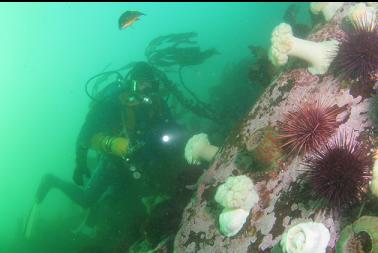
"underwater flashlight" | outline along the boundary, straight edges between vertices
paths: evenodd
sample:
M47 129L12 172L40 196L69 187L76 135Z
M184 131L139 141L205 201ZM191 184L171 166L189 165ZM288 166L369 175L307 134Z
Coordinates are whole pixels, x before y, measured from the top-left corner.
M169 135L164 135L162 136L162 140L164 143L168 143L170 140L171 139Z
M143 97L143 102L147 104L151 104L152 102L150 98L148 97Z

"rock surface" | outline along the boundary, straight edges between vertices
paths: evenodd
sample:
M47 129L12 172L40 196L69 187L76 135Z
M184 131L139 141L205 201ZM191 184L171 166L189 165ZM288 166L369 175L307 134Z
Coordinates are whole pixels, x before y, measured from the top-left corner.
M335 79L331 73L319 76L311 75L306 68L292 68L288 67L269 86L259 100L253 107L240 126L231 133L226 144L221 150L207 171L201 177L195 195L184 211L182 221L182 225L175 239L175 252L223 253L228 252L242 253L247 252L269 252L280 240L283 233L291 226L301 222L312 221L321 222L330 230L331 236L327 252L333 252L341 229L349 223L355 220L361 206L354 207L346 213L329 212L323 209L315 208L311 199L302 197L300 193L301 185L297 180L301 173L303 157L299 156L287 157L280 155L279 145L272 137L277 130L277 122L283 120L284 113L294 109L297 105L315 98L347 109L337 117L340 124L338 132L344 129L352 130L366 144L368 152L372 148L374 140L373 127L368 115L369 105L372 98L351 94L350 89L351 85ZM218 218L222 208L213 200L217 187L226 181L230 175L247 175L253 180L260 199L258 203L251 211L246 223L240 232L234 236L229 238L222 235L219 230ZM318 25L307 39L314 41L320 41L332 39L342 40L345 35L341 28L342 20L346 15L351 4L346 4L329 23ZM261 157L261 161L256 163L254 157ZM369 205L365 206L364 212L369 210Z

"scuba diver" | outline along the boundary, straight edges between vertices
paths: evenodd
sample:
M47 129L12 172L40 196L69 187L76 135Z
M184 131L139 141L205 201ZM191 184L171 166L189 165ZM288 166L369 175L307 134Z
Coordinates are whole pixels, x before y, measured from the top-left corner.
M110 188L126 189L137 180L140 191L136 197L145 196L149 193L161 192L163 187L169 187L167 175L171 175L173 171L163 171L168 160L181 159L184 142L187 137L171 116L167 103L159 93L160 81L155 69L146 62L137 62L126 77L107 86L94 101L78 136L76 147L76 164L73 175L74 183L68 182L50 174L44 176L37 190L35 205L41 204L52 187L58 189L75 202L85 208L92 208ZM96 167L91 174L87 164L87 156L90 149L97 151L99 159ZM30 227L25 229L30 231Z

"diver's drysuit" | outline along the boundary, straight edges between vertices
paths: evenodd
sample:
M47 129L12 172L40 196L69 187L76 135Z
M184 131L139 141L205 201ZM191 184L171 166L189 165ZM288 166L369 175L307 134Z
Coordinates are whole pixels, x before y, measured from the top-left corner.
M185 143L188 138L188 133L175 123L171 116L167 103L158 94L159 84L152 84L162 82L166 79L157 77L152 73L146 75L146 64L141 64L139 76L135 66L129 77L122 81L118 80L112 84L108 85L94 101L78 136L76 148L76 167L74 175L75 184L61 179L52 175L46 175L38 189L35 203L28 217L33 217L37 208L51 188L59 189L75 202L84 207L88 208L96 214L97 210L104 202L101 198L107 190L114 189L112 196L116 197L116 203L111 204L112 218L121 215L122 221L109 222L109 215L105 222L110 224L116 230L112 236L121 231L116 225L122 226L122 238L131 243L138 238L138 230L144 230L143 235L154 241L159 242L161 235L174 233L179 225L182 210L191 196L191 191L186 189L184 185L191 185L195 183L202 170L188 167L183 158L183 151ZM88 149L98 150L99 159L90 179L83 187L77 176L81 176L86 173ZM114 139L122 139L128 142L128 149L126 154L114 152L112 145ZM34 218L29 219L25 227L25 235L29 238ZM146 87L145 80L151 81L152 92L140 87ZM99 143L104 145L94 145L94 138L99 135L103 140ZM159 198L165 200L167 196L172 200L160 202ZM146 221L147 212L153 210ZM141 88L135 90L136 85ZM135 104L134 99L140 102ZM136 81L141 82L139 86Z
M152 97L150 103L143 103L135 107L125 106L122 100L123 90L114 88L110 95L93 105L80 132L77 142L77 167L86 167L87 155L92 137L98 132L114 136L125 137L129 139L131 148L128 156L123 159L109 154L101 153L97 167L84 188L51 175L46 176L44 180L45 187L41 187L37 196L37 202L42 201L49 188L57 188L64 192L73 201L84 207L92 207L109 187L123 187L132 181L139 180L140 184L144 183L146 187L139 187L142 191L157 192L149 183L158 180L163 181L156 185L163 185L164 178L160 177L158 165L163 163L181 152L181 142L186 138L173 120L166 102L159 96Z

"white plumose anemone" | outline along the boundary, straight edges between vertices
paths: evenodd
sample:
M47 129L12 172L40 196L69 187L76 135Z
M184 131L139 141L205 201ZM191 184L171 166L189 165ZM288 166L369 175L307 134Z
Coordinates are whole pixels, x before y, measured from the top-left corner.
M218 147L211 145L206 134L202 133L200 134L195 135L189 139L185 147L185 157L188 163L197 165L202 164L200 163L204 161L208 162L211 162L214 158L219 149Z
M222 234L229 237L234 235L238 233L243 226L249 214L249 211L247 211L241 208L237 209L231 209L225 208L219 216L220 230Z
M232 176L227 179L226 182L218 187L215 197L215 200L224 207L224 209L219 218L220 227L221 233L227 236L232 236L236 234L241 229L247 218L251 209L258 203L259 197L254 187L252 180L246 176L242 175L240 176Z
M374 196L378 197L378 149L375 154L375 160L373 169L372 174L372 181L371 179L370 189L373 195L376 195Z
M378 8L378 2L366 2L367 6L372 7L376 9Z
M271 39L272 44L269 53L269 58L274 65L278 66L286 64L288 60L288 56L291 56L299 58L309 63L308 71L312 74L322 74L326 73L331 63L337 54L339 47L339 42L335 40L332 40L320 42L316 42L300 39L293 36L292 30L291 26L285 23L280 23L273 31Z
M348 17L352 24L355 28L362 29L370 31L374 30L374 29L376 25L376 9L373 7L367 7L364 3L360 3L355 5L350 8L348 13Z
M330 238L330 233L328 229L321 223L311 222L307 222L298 224L292 227L285 233L283 235L280 243L283 253L326 253L326 249Z
M313 14L317 15L321 13L326 21L330 21L338 10L339 9L343 6L343 2L311 2L310 5L310 10Z
M226 208L242 208L248 211L259 201L259 197L254 187L252 180L248 177L244 175L239 176L232 176L227 179L226 182L218 187L215 197L216 202L217 202Z

